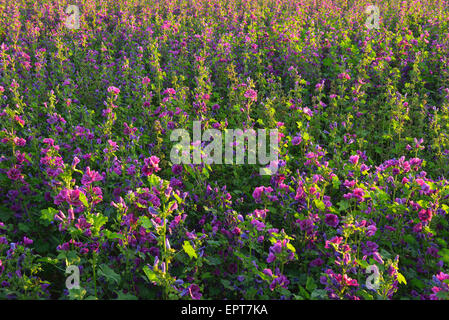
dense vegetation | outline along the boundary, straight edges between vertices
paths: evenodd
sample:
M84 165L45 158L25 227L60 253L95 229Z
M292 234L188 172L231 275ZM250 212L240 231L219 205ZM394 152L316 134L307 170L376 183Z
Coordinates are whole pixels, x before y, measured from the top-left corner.
M53 0L0 0L0 297L11 299L304 299L441 299L448 297L449 267L449 184L447 178L449 171L449 7L446 1L379 1L380 29L365 27L367 1L215 0L146 1L142 0ZM279 169L275 175L259 175L260 165L180 165L170 162L171 130L182 128L191 131L194 120L200 120L204 129L275 129L279 130ZM67 29L65 8L71 4L79 6L80 29ZM73 265L80 269L80 288L66 289L66 268ZM379 269L379 286L367 287L371 264Z

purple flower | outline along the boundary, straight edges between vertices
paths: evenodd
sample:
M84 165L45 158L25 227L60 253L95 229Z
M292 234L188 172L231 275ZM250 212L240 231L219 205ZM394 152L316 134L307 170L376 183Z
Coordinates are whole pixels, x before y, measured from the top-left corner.
M21 171L18 169L14 167L7 171L7 175L9 179L14 180L18 180L22 178Z
M252 195L254 199L256 202L260 202L262 193L263 193L264 189L264 187L262 186L258 187L256 187Z
M282 249L282 246L279 240L278 242L276 242L271 248L270 246L270 251L277 254L281 253Z
M190 285L189 290L190 296L195 300L199 300L202 296L199 286L195 284L191 284L193 285Z
M384 262L382 258L378 252L374 252L373 255L373 259L381 264L385 263Z
M28 238L27 238L25 235L23 239L24 245L29 245L33 244L33 240Z
M324 262L321 258L318 258L314 259L314 260L310 262L310 267L320 267Z
M173 174L178 175L180 175L182 173L183 169L182 165L178 164L174 164L172 167L172 170Z
M266 268L266 270L265 268L262 272L266 275L272 277L273 275L273 274L271 269Z
M270 252L266 260L267 263L271 263L275 261L276 259L276 255L275 257L274 253Z
M296 136L294 137L293 137L292 141L291 141L293 145L299 145L302 141L302 140L301 136Z

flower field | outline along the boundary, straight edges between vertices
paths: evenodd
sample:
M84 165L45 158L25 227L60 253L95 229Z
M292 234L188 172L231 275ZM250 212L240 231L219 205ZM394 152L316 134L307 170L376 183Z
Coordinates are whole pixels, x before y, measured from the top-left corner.
M429 0L402 1L300 0L0 0L0 299L214 299L275 300L344 299L357 300L398 299L427 300L449 299L449 1ZM275 129L278 147L275 174L261 174L262 164L236 163L174 163L172 131L182 129L192 134L193 123L199 121L203 131ZM191 151L209 146L208 138L189 141ZM235 149L250 153L249 144L234 142ZM378 19L372 15L366 8L371 5L378 7Z

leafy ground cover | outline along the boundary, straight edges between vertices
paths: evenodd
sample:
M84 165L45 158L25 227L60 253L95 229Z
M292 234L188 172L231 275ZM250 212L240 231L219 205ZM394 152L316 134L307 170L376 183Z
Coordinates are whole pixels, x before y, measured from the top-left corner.
M379 1L379 30L365 27L367 1L214 0L128 1L97 0L65 1L0 0L0 297L4 299L430 299L447 299L449 276L448 182L449 164L449 10L447 1ZM278 129L279 169L273 176L259 175L259 165L172 164L170 134L175 128L190 130L194 120L200 120L204 129ZM65 8L70 4L79 6L80 29L67 29ZM80 287L67 290L68 266L79 269ZM373 264L379 272L377 287L368 286Z

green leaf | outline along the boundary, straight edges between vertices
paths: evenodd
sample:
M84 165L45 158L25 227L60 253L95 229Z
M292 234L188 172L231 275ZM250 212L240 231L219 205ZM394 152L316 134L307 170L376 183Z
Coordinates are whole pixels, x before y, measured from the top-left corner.
M412 235L408 234L405 236L404 237L404 241L411 245L413 244L417 244L417 241L416 240Z
M172 194L174 198L175 198L178 203L183 203L182 199L174 192Z
M405 285L407 285L406 279L405 278L402 274L398 272L398 274L396 275L398 275L397 279L399 283L401 283Z
M114 239L118 239L125 240L125 236L122 234L112 232L108 230L105 230L105 234L108 239L110 240Z
M325 209L325 203L324 205L323 201L315 199L314 202L316 206L319 210L324 211Z
M323 289L315 289L311 294L311 298L314 299L314 298L321 299L327 299L328 297L327 291Z
M306 286L306 290L308 290L310 292L314 291L317 287L317 286L314 281L313 278L309 277L307 279Z
M332 59L329 57L325 57L327 58L323 59L323 65L329 67L332 65Z
M286 243L288 244L286 245L288 249L292 251L292 252L296 252L296 250L294 246L290 243Z
M153 188L153 186L158 186L160 181L160 177L156 176L158 175L153 174L149 176L148 175L148 180L150 184Z
M338 189L341 184L341 182L338 177L339 176L334 175L332 178L332 182L333 186L334 189Z
M45 221L50 222L54 220L54 217L58 212L59 211L53 208L49 207L50 208L41 210L41 219Z
M225 279L221 279L221 282L226 289L228 289L235 290L233 286L231 285L230 281Z
M102 264L99 268L98 273L100 276L104 276L107 280L109 282L114 282L117 284L119 284L121 279L120 275L118 274L106 264Z
M80 192L79 195L79 199L86 208L88 207L88 203L86 195L82 192Z
M338 205L339 205L339 209L340 211L344 211L348 209L350 207L350 203L347 201L343 201L343 200L339 202Z
M298 285L299 289L301 296L302 296L306 299L310 299L310 295L303 287L299 285L299 287Z
M94 227L98 230L107 222L108 218L104 216L101 214L96 214L98 215L93 215L92 214L91 219L93 222Z
M209 256L211 257L207 257L206 263L209 265L219 265L223 263L222 259L218 257Z
M189 241L184 241L183 247L184 251L188 254L190 258L194 257L197 258L197 255L194 249L190 243Z
M139 218L139 222L141 226L142 226L147 230L149 230L152 226L152 224L149 218L145 216L142 216Z
M139 299L135 296L129 293L124 293L121 291L120 290L117 294L117 300L137 300Z
M83 288L78 288L80 289L70 289L69 292L69 298L72 300L82 300L85 295L86 295L87 291Z
M156 273L147 266L144 266L143 270L145 274L150 282L156 282L158 281L158 277L157 277Z
M26 224L22 223L19 223L18 226L19 230L25 232L25 233L29 231L30 230L30 226Z

